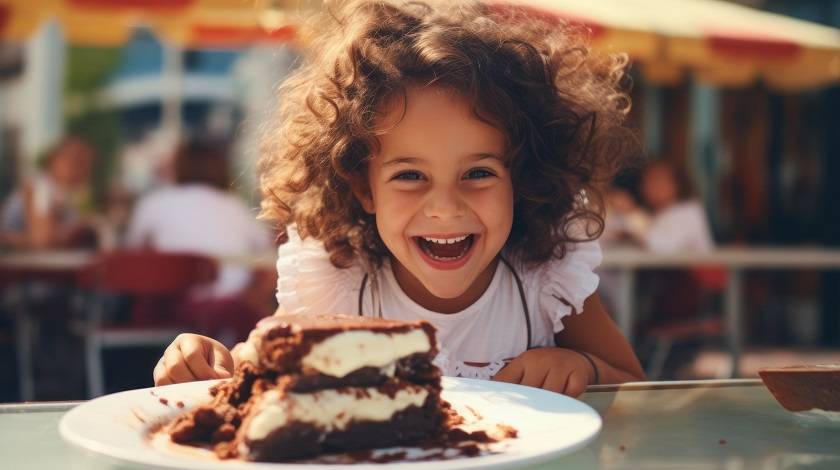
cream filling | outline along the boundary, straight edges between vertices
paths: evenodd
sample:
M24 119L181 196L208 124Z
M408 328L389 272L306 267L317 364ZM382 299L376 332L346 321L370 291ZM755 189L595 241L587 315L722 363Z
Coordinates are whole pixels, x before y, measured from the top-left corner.
M313 346L310 351L302 360L303 366L334 377L341 378L354 371L363 367L384 367L414 353L428 352L432 347L425 331L419 329L403 333L389 334L366 331L349 331L336 334Z
M249 422L245 435L248 440L261 440L273 431L295 421L310 423L323 427L327 431L345 428L351 421L386 421L391 419L394 414L411 406L422 406L429 392L420 386L412 386L398 391L393 398L380 392L375 388L348 389L347 393L340 393L335 390L326 390L303 394L289 393L283 399L278 391L269 391L263 394L258 410ZM358 394L353 391L358 390Z
M799 412L804 415L809 416L816 416L832 421L840 421L840 411L830 411L814 408L806 411Z
M258 352L253 340L250 338L245 342L244 342L238 353L239 360L243 362L250 362L251 364L258 365L259 363L259 357Z

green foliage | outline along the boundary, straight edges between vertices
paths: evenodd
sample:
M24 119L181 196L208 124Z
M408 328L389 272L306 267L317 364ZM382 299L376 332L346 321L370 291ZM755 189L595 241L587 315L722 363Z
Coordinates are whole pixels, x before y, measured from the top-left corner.
M107 80L117 67L121 57L121 50L112 48L70 46L67 51L65 83L65 92L72 95L93 93L106 84Z
M97 156L93 174L92 203L97 206L102 205L106 198L109 184L116 166L116 156L122 141L118 110L102 108L94 105L96 95L104 87L120 63L121 49L71 46L67 51L64 94L80 105L71 109L65 108L65 128L67 134L80 136L90 143L96 151Z
M119 121L119 115L114 109L88 112L68 119L66 123L67 133L80 136L92 145L96 151L96 163L94 167L92 195L93 199L92 203L97 206L104 203L112 176L116 167L116 161L117 153L121 146L121 131Z

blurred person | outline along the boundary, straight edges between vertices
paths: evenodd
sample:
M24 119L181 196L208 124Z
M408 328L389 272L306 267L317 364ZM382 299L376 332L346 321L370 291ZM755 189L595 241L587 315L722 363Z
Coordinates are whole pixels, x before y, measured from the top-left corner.
M674 252L685 251L706 252L711 250L714 245L705 210L701 202L694 196L692 186L685 172L664 161L658 161L647 166L641 175L640 190L644 202L651 214L650 222L647 227L635 232L647 249L657 252Z
M231 193L226 146L213 141L190 141L177 148L174 158L174 171L175 185L154 190L141 198L129 220L125 243L130 248L146 248L166 252L194 253L216 258L262 253L271 247L270 234L242 199ZM274 273L252 272L249 268L221 263L216 281L189 294L182 320L203 330L220 336L227 342L242 340L258 319L271 313L273 306L271 302L274 285Z
M612 187L606 191L606 217L604 234L601 239L605 245L626 244L634 244L655 252L668 253L688 250L703 252L709 251L715 246L703 205L695 196L689 179L685 173L666 161L656 161L645 167L640 175L639 190L642 200L640 204L627 189Z
M89 186L95 155L91 146L79 137L68 136L55 145L47 154L41 171L25 181L9 196L0 213L0 245L18 249L40 249L88 246L96 243L96 224L92 218L83 216L82 207L85 193Z
M605 220L604 231L600 239L603 246L639 245L650 227L651 217L648 211L644 210L628 190L617 186L611 186L606 190L605 205Z
M638 202L628 190L615 186L607 190L605 229L601 241L606 246L634 245L658 253L671 253L688 251L707 252L713 249L714 244L704 208L695 195L687 174L668 162L660 160L650 163L642 170L639 180L639 191L642 201ZM653 303L671 318L676 311L695 312L700 304L702 287L697 280L713 274L715 270L693 270L686 271L668 271L664 274L647 269L641 276L640 283L644 288L655 292ZM620 298L619 275L617 270L601 269L601 291L609 305L615 307ZM656 314L653 321L660 323L664 314Z
M630 190L613 182L605 191L605 206L604 229L599 241L604 248L611 248L641 246L641 242L650 225L650 213L642 208ZM609 310L614 312L622 307L618 304L621 300L621 269L600 266L596 271L600 278L598 291Z
M709 252L715 247L704 207L694 192L693 186L685 171L668 162L660 160L647 165L641 174L639 188L644 207L632 210L647 210L650 215L649 226L635 235L644 247L651 251L661 253L696 252ZM694 332L693 336L685 339L673 350L665 373L672 375L680 364L688 363L711 335L703 330L704 320L709 320L714 312L719 312L718 308L712 306L715 299L710 293L719 292L726 276L725 271L714 267L703 266L679 270L667 269L644 271L639 278L639 290L649 293L650 307L647 318L642 318L637 326L642 334L657 326L681 325Z

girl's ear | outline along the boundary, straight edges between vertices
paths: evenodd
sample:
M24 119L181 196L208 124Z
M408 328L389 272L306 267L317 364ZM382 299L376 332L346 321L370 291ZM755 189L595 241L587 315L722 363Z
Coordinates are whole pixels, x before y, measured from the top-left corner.
M363 181L352 184L352 190L355 196L362 206L365 211L370 214L375 214L375 205L370 191L366 181Z

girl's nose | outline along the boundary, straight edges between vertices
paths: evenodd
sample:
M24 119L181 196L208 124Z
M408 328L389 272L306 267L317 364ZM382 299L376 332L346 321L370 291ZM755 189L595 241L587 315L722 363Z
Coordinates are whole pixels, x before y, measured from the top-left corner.
M424 208L424 213L426 217L443 219L461 217L464 213L464 204L457 190L453 188L438 188L431 191L428 195Z

